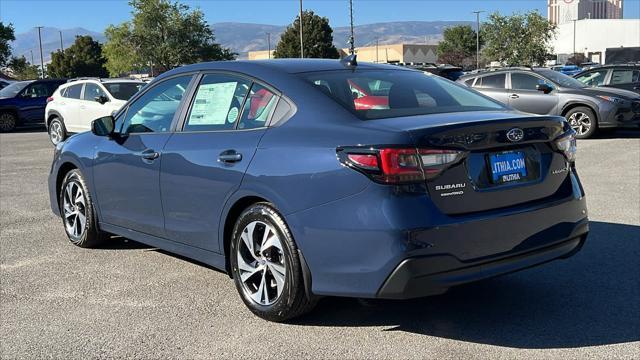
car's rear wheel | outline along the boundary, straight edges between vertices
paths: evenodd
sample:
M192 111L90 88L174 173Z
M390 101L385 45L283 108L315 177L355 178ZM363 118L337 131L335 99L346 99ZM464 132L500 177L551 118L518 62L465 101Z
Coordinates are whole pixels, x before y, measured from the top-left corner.
M59 201L62 218L66 233L70 241L75 245L86 248L100 245L109 235L99 230L92 200L84 179L81 173L77 168L68 172L63 181L60 191L60 197Z
M55 145L65 140L67 136L66 129L62 120L56 117L50 121L48 129L50 141Z
M570 125L576 132L576 137L582 139L588 138L594 135L597 129L597 121L595 115L592 110L586 107L575 107L568 112L565 116Z
M292 236L283 218L269 203L258 203L245 210L238 219L234 228L230 251L232 274L237 288L243 301L252 312L261 318L272 321L284 321L298 316L311 310L315 304L315 299L309 298L306 293L298 251Z
M17 124L17 118L13 113L7 112L3 112L5 113L0 113L0 132L10 132L14 130Z

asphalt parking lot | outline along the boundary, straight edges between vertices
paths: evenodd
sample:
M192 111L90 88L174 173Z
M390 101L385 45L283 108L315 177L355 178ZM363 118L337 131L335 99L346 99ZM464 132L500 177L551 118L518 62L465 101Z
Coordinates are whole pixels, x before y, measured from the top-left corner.
M50 212L46 181L53 150L44 131L26 130L0 136L0 358L188 358L398 358L560 358L565 359L640 358L640 132L624 131L609 133L597 139L580 141L578 168L587 193L592 231L584 249L574 257L522 272L454 289L445 295L417 300L364 302L353 299L324 298L314 312L290 324L273 324L254 317L243 305L231 280L224 273L119 237L102 249L90 250L73 247L66 239L61 221Z

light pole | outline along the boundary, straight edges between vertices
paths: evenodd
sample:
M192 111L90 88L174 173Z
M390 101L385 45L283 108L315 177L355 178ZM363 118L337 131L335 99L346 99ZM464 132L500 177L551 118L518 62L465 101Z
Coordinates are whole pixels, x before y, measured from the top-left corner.
M271 40L270 42L271 37L271 33L269 32L265 33L267 34L268 48L268 58L271 59Z
M353 14L353 1L349 0L350 23L350 35L349 42L350 46L349 51L350 51L350 55L354 55L355 54L354 35Z
M303 7L302 0L300 0L300 6L299 25L300 35L300 57L303 58L304 58L303 42Z
M64 52L63 41L62 31L60 29L59 33L60 37L60 48L62 53Z
M38 29L39 47L41 59L41 70L42 74L41 75L44 80L44 74L43 55L42 45L41 36L41 29L44 27L42 26L37 26L36 28Z
M573 22L573 52L574 64L576 61L576 25L577 19L574 19Z
M472 11L474 12L471 12L476 14L477 25L476 38L477 51L476 52L476 69L479 69L479 65L480 47L479 40L480 24L479 15L484 12L486 11Z

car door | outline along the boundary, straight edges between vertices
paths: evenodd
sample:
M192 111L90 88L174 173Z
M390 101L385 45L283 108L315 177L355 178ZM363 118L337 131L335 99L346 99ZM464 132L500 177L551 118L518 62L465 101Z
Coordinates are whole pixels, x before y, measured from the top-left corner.
M23 122L29 123L44 122L46 102L49 95L49 85L45 82L34 82L21 91L18 96L20 99L20 111Z
M505 104L509 102L505 86L506 82L506 73L500 73L496 74L486 75L478 78L473 85L473 88L490 97L496 100Z
M536 114L549 114L554 111L558 103L558 97L553 85L541 77L536 76L529 73L521 72L511 72L510 77L509 102L510 106L520 111ZM551 92L547 93L537 90L538 84L546 84L552 88Z
M104 97L108 100L108 97L98 84L87 82L84 87L83 96L80 107L80 113L77 120L77 126L85 131L90 130L92 121L101 117L107 116L111 114L111 108L105 103L100 103L95 99L99 97Z
M66 129L69 132L75 133L84 131L84 129L81 125L80 119L82 115L80 108L82 104L82 90L84 85L83 83L79 83L67 87L64 93L64 104L59 104L64 107L64 109L60 109L61 111Z
M170 138L165 147L160 179L162 195L162 205L165 215L165 227L168 238L181 243L216 252L222 252L219 246L218 236L222 210L228 198L238 189L259 142L266 129L266 124L279 98L275 91L243 77L221 73L204 74L193 96L191 107L186 112L182 131L178 131Z
M160 167L163 157L162 149L169 138L175 122L176 115L183 103L183 97L194 75L181 75L164 80L149 88L122 111L116 120L116 134L111 137L103 137L96 150L93 168L94 186L98 201L101 221L124 228L160 237L165 236L163 214L160 196L159 175Z

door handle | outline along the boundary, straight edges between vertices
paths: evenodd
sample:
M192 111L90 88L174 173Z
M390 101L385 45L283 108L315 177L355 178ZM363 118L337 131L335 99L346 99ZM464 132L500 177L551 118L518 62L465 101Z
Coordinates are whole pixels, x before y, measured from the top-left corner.
M515 99L519 98L519 95L515 94L511 94L510 97L511 99Z
M159 153L154 151L154 150L149 149L147 150L146 150L141 153L141 157L146 160L153 160L157 159L160 155Z
M242 154L239 153L234 150L226 150L219 154L219 158L218 156L219 161L226 163L231 163L238 162L242 160Z

